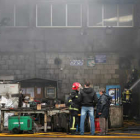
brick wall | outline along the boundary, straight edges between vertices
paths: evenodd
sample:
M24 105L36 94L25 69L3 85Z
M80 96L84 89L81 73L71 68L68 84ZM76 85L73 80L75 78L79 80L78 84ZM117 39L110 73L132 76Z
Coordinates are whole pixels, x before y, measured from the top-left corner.
M88 58L92 55L93 57L97 54L76 53L41 53L19 54L11 54L6 53L8 54L1 54L0 57L0 75L13 75L16 80L22 79L35 78L42 78L59 80L58 89L58 97L62 98L64 94L68 93L70 92L72 83L77 81L83 84L84 80L88 79L91 81L92 85L95 85L104 86L108 84L119 84L119 74L117 70L119 69L119 65L118 62L119 56L114 54L106 54L106 63L98 63L94 65L96 66L91 67L87 66L87 62ZM84 62L82 66L71 66L70 63L71 60L84 60ZM55 64L55 58L60 58L61 60L61 64L59 65Z

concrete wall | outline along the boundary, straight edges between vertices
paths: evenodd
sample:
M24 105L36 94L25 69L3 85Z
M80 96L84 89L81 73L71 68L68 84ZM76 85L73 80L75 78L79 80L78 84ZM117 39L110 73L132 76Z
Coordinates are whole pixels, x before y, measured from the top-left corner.
M24 79L37 78L42 78L58 80L58 97L64 99L64 95L70 92L72 83L77 81L83 84L86 79L89 79L94 86L104 86L114 84L119 84L124 85L127 79L127 77L130 71L128 69L127 73L125 69L119 69L119 61L120 55L118 55L114 53L102 53L106 55L106 63L96 63L95 66L91 67L87 66L87 62L88 60L92 55L93 59L97 54L102 54L100 53L53 53L39 52L37 53L8 53L10 54L6 53L0 55L0 64L1 68L0 71L0 75L12 75L14 76L16 80ZM70 64L71 60L83 60L83 63L84 62L82 66L71 66ZM58 57L61 61L60 65L55 64L55 59ZM132 59L132 61L133 65L135 60L137 65L137 61L136 59Z
M29 3L30 7L30 26L28 27L5 27L1 26L0 29L0 51L5 52L33 52L31 51L39 52L43 51L50 52L96 52L127 52L131 51L132 52L136 52L139 50L139 46L140 40L139 41L140 33L139 29L140 25L140 13L140 3L137 4L137 1L127 0L120 1L114 0L113 1L107 0L101 1L103 0L99 0L98 3L103 4L101 3L106 3L110 2L112 3L116 2L121 4L122 3L133 3L134 5L134 27L109 27L93 28L87 27L87 10L88 0L86 1L80 1L76 0L75 2L83 4L82 5L82 27L80 28L42 28L36 27L36 22L35 24L36 18L36 7L37 1L33 1L32 0L23 3ZM17 4L17 0L13 0L13 3ZM67 2L73 2L73 0L69 1ZM1 0L2 3L3 0Z
M19 79L38 78L38 77L59 80L58 87L58 97L64 99L63 95L70 92L71 86L73 82L77 81L83 83L85 79L89 79L93 85L97 85L102 86L113 84L119 84L123 87L126 81L127 77L130 72L130 68L135 67L139 69L139 56L140 46L139 48L140 40L140 29L139 31L140 23L140 6L139 1L135 0L136 1L129 0L130 3L133 3L135 8L134 13L134 27L126 28L120 27L122 28L106 28L108 27L100 28L90 28L86 26L87 20L86 14L86 10L87 10L85 5L89 1L75 1L77 2L81 2L83 6L83 18L82 22L83 24L81 28L37 28L35 25L35 6L37 1L30 1L32 9L31 18L31 26L22 28L20 27L0 27L0 75L14 75L15 79ZM94 57L94 56L98 54L104 54L108 57L106 63L101 64L97 64L93 67L87 67L87 61L90 56ZM127 69L120 69L119 64L119 59L124 56L130 60L130 67ZM70 60L84 60L84 66L70 66ZM62 62L59 66L54 63L55 58L60 58ZM99 1L102 3L110 2L109 0ZM129 1L123 0L124 3ZM115 0L111 2L116 2ZM123 1L119 1L120 3Z

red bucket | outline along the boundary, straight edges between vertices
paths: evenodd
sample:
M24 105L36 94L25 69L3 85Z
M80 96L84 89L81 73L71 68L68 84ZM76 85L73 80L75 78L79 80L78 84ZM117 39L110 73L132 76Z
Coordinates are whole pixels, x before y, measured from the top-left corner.
M100 131L100 129L99 118L95 118L95 131Z

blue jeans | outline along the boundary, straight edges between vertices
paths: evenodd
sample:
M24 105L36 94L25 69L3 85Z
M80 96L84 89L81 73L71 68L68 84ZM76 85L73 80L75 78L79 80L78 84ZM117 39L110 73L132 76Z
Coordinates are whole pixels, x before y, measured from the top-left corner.
M81 109L81 113L80 126L80 134L83 135L84 135L84 124L87 113L88 113L88 114L90 118L91 133L91 135L94 135L95 131L94 117L94 108L92 107L87 107L83 106Z

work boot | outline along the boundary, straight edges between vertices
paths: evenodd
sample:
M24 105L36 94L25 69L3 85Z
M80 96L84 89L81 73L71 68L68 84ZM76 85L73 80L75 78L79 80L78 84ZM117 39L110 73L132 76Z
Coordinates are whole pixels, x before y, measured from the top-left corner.
M76 135L76 131L72 130L70 131L71 135Z
M75 132L75 135L80 135L80 133L79 132Z
M99 133L99 136L103 136L107 134L104 133Z

